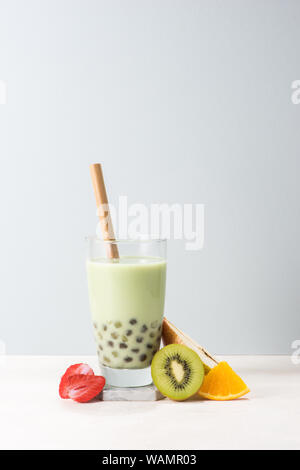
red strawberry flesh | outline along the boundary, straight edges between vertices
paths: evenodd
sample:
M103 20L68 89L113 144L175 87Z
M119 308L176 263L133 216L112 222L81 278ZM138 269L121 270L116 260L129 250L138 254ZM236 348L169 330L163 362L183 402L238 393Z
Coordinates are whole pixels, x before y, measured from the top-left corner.
M91 376L91 375L95 375L91 367L87 364L83 363L78 363L80 364L74 364L69 367L61 378L61 379L59 387L59 394L61 398L65 399L69 398L69 397L66 386L68 377L79 374Z
M90 401L98 395L102 390L105 384L105 378L101 376L90 375L76 374L78 375L69 376L66 381L66 390L69 398L81 403Z

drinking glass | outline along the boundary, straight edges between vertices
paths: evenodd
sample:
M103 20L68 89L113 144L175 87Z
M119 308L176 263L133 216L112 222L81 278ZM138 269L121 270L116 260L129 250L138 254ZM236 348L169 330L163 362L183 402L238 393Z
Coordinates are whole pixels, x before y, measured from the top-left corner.
M151 362L153 357L160 345L164 310L166 275L166 240L161 239L105 241L96 237L88 237L88 247L87 270L89 297L100 368L108 385L120 387L132 387L148 385L152 382L151 373ZM112 251L110 245L116 245L119 258L110 258L106 255Z

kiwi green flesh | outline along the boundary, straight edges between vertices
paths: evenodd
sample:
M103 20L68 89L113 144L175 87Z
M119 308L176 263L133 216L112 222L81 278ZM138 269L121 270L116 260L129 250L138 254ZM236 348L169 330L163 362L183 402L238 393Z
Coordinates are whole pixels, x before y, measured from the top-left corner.
M204 369L203 364L197 353L186 346L179 344L171 344L166 346L156 353L152 361L151 368L152 378L155 385L162 394L174 400L180 401L189 398L197 392L201 386L204 376Z

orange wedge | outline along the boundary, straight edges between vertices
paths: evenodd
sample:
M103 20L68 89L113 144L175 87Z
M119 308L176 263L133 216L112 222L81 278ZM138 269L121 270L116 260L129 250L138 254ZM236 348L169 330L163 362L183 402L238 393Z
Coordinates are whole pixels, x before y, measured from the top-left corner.
M229 363L222 361L208 373L205 377L198 393L201 397L213 400L232 400L241 397L250 391L246 384L243 381L232 369L228 364Z

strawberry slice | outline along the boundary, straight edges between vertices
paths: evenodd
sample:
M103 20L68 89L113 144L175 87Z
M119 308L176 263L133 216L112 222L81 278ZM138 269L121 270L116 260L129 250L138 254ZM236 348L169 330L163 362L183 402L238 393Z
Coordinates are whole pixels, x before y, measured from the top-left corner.
M90 375L76 374L78 375L69 376L66 381L66 390L68 397L76 401L81 403L89 401L98 395L102 390L105 384L105 378L101 376Z
M59 394L61 398L66 399L70 397L67 393L66 386L66 382L68 378L68 377L79 374L86 375L94 375L94 373L91 367L87 364L83 363L78 363L80 364L74 364L69 367L61 378L61 379L59 387Z

